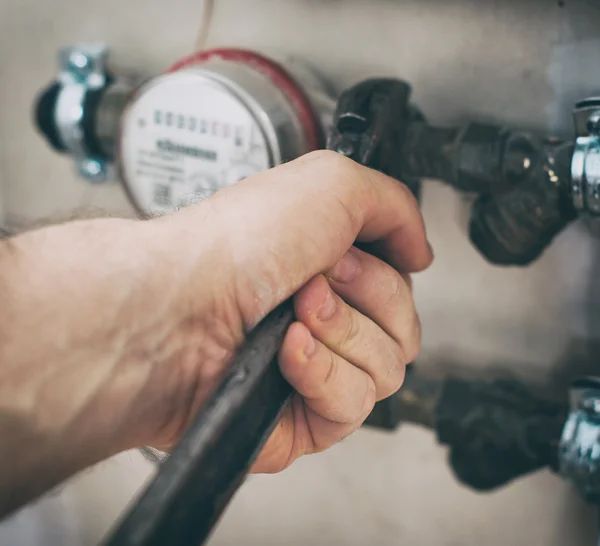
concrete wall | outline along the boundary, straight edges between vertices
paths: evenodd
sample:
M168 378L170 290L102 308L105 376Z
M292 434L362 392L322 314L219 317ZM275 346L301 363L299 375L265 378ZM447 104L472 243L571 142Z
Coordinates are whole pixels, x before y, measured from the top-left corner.
M3 195L4 187L3 179L0 175L0 225L1 227L4 223L5 216L4 207L4 199Z
M363 77L390 74L412 81L416 101L434 123L454 123L469 118L497 120L560 135L570 135L570 111L575 100L600 92L600 2L593 0L376 0L217 0L208 44L250 47L279 56L293 55L311 62L339 90ZM407 426L392 436L365 430L329 453L305 459L281 476L252 478L235 502L215 538L215 544L402 544L427 545L526 544L536 546L593 544L595 537L594 516L558 478L542 472L493 495L479 496L456 485L445 464L445 453L428 433ZM536 265L526 270L499 269L486 264L471 247L466 237L468 203L455 192L432 181L425 188L424 211L437 258L434 267L416 280L417 296L424 326L424 362L433 367L468 366L479 371L502 366L541 382L594 365L600 333L599 294L595 283L600 267L599 245L583 222L566 231ZM81 40L109 42L118 63L153 75L193 49L201 22L202 1L178 0L168 3L151 0L53 0L4 0L0 2L0 135L5 207L10 222L21 223L91 204L119 214L132 212L118 184L93 189L74 177L71 163L50 151L32 128L30 111L36 94L55 74L55 53L60 46ZM59 494L26 511L0 529L0 544L94 544L152 469L135 454L126 454L75 480Z
M5 192L6 194L5 185L5 179L4 168L6 164L2 150L0 146L0 228L4 227L5 217ZM2 92L0 88L0 101L2 96Z

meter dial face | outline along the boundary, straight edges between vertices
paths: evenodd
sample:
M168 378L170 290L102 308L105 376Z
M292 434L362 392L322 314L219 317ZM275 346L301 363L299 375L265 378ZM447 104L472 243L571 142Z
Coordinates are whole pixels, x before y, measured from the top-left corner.
M200 201L222 188L272 166L272 155L266 138L258 122L244 102L229 88L199 71L190 70L170 74L153 81L140 92L125 114L120 149L120 159L123 180L134 203L141 211L153 214L164 214Z

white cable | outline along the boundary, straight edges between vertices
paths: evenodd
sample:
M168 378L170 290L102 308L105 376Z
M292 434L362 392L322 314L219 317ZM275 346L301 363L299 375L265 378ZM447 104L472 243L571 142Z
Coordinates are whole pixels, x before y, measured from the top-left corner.
M201 25L198 34L195 45L195 51L201 51L205 49L208 39L210 30L212 25L215 1L213 0L203 0L202 15Z

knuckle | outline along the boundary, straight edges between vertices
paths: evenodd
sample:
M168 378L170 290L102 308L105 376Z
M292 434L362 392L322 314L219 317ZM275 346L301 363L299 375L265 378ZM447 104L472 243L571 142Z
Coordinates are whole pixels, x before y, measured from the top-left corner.
M355 171L356 163L341 154L331 150L317 150L309 153L304 156L307 162L318 162L322 166L333 172L334 174L338 172L346 172L346 173Z
M407 364L415 361L420 353L422 340L422 329L420 320L417 314L415 312L411 328L411 332L407 340L404 345L403 350Z
M352 221L352 226L357 220L357 215L360 215L360 208L365 206L369 196L374 192L375 188L371 187L368 170L360 166L354 161L336 152L329 150L317 150L305 155L303 160L308 168L315 167L321 172L326 174L327 190L330 197L337 203ZM321 179L319 187L323 188Z
M344 322L340 344L340 346L349 351L355 346L360 336L361 331L359 322L356 318L354 312L346 306L344 313Z
M417 356L420 350L421 338L421 327L419 318L417 314L413 298L406 280L399 274L394 273L391 277L387 289L386 307L396 315L398 308L403 308L402 315L410 317L408 327L405 318L396 323L396 325L392 332L394 337L402 348L406 363L412 362Z
M389 276L389 280L387 290L387 298L386 303L388 306L397 304L404 301L406 283L400 274L395 272Z
M375 384L371 378L367 378L365 382L365 387L360 397L356 397L350 406L345 412L345 418L338 421L343 424L355 427L360 426L372 411L377 400L377 390Z
M404 381L407 361L404 352L401 347L396 345L390 352L385 373L378 390L379 398L384 399L392 395L398 391L402 385Z
M407 185L401 182L398 186L403 194L404 198L410 206L414 208L419 209L419 204L417 198Z
M373 409L377 400L377 395L375 385L370 379L367 383L367 387L363 398L361 410L357 419L361 424L369 416Z
M347 193L347 191L355 186L360 186L356 183L361 179L357 175L357 169L358 165L350 159L336 152L329 150L317 150L305 155L301 160L305 168L309 170L317 170L322 173L326 173L326 177L329 187L341 196Z
M325 376L323 380L322 385L323 389L326 389L336 381L336 377L338 372L338 365L336 356L334 352L328 349L328 363L326 369Z

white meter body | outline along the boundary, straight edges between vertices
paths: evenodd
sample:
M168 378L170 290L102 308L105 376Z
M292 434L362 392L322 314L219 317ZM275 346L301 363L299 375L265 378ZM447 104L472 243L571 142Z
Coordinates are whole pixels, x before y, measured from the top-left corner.
M280 64L253 52L236 49L218 49L199 53L178 63L167 73L146 83L133 94L123 114L117 155L121 179L132 202L140 212L150 214L165 214L203 199L222 188L254 174L322 147L335 104L317 79L303 67L283 68Z

